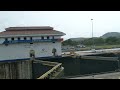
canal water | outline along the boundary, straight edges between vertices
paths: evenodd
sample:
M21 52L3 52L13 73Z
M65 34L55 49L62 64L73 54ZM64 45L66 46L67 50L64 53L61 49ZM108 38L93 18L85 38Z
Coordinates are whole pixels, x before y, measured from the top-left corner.
M97 60L85 59L78 58L66 57L62 57L60 58L56 58L42 59L42 60L46 61L57 62L62 63L62 65L64 68L64 77L70 76L83 75L96 73L107 72L112 71L116 71L118 68L118 61L113 60L113 61L106 60L102 60L96 59ZM40 69L39 67L41 66L35 65L34 64L35 73L34 71L34 76L37 76L37 72L40 71L42 71L38 69ZM112 55L108 54L110 55L99 55L97 56L111 57L109 56L113 57L117 57L115 55L111 54ZM46 68L41 69L44 71L45 71L48 69ZM37 67L37 71L36 69Z

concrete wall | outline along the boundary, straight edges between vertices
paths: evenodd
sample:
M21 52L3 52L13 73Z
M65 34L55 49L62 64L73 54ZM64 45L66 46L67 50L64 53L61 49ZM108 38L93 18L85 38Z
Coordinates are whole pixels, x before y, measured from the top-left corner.
M28 60L24 61L26 60L22 61L18 61L6 62L0 62L0 79L32 79L32 61Z
M31 43L16 44L9 44L8 46L2 45L0 45L0 61L2 60L6 60L19 59L30 58L30 57L29 53L32 48L35 52L35 56L38 57L46 57L53 56L52 49L55 48L57 49L57 55L60 56L61 54L61 42L54 42L56 43L48 42L40 42L42 43L37 43L29 44Z
M118 69L118 61L102 60L96 59L98 60L94 60L90 59L92 60L86 59L75 58L69 57L62 57L60 58L45 59L47 60L44 59L44 61L58 62L63 64L62 65L64 68L64 76L66 77L68 76L81 75L96 73L105 72L114 71Z

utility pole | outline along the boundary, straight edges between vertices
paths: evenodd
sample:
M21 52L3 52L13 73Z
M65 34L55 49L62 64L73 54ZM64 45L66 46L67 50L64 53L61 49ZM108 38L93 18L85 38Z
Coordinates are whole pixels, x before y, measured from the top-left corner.
M91 19L92 25L92 45L93 43L92 49L94 49L95 45L94 47L94 43L93 32L93 19Z

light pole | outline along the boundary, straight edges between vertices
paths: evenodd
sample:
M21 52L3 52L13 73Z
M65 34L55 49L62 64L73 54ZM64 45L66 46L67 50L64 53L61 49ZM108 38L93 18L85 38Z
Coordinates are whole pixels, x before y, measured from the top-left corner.
M93 46L92 49L94 49L94 44L93 33L93 19L91 19L92 25L92 42Z

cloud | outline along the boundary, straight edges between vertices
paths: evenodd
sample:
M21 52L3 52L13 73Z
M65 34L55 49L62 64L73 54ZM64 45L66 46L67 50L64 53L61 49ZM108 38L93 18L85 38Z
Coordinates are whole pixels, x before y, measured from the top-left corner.
M120 11L0 11L0 31L3 31L4 29L4 28L12 26L51 26L55 28L55 29L66 33L66 37L65 35L64 38L79 37L91 37L91 19L93 19L93 26L94 36L100 36L105 33L111 31L109 32L114 31L119 32L120 27L119 22L120 24Z

